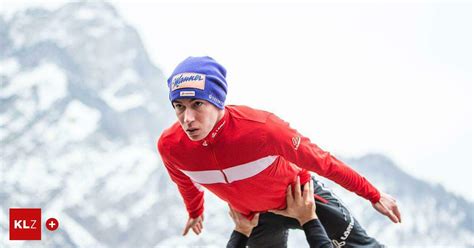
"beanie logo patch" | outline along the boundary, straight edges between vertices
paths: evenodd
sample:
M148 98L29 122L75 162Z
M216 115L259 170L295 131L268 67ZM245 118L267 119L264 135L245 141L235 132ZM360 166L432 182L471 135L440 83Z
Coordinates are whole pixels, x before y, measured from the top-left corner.
M180 94L180 96L195 96L195 91L181 91Z
M206 74L192 73L181 73L176 75L172 78L171 85L171 91L172 91L183 88L194 88L204 90Z

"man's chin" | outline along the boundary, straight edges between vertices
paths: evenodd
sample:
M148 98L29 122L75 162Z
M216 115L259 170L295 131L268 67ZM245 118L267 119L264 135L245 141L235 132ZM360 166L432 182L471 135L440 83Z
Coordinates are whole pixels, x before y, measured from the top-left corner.
M203 135L193 135L187 134L188 138L193 141L198 141L203 139L205 137L200 137Z

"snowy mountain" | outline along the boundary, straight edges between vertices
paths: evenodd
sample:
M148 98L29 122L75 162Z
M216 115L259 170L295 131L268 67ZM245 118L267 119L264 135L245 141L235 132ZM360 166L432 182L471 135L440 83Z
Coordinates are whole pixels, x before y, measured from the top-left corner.
M9 20L0 20L1 47L0 62L1 74L0 137L2 141L2 162L0 195L1 209L0 213L1 233L7 233L8 207L42 207L44 216L53 216L61 221L60 232L44 236L50 244L62 247L78 246L118 246L129 247L133 244L151 245L162 239L160 228L149 228L148 234L143 231L148 226L155 226L160 214L167 207L160 202L180 202L175 197L175 189L169 186L168 177L161 168L155 147L155 142L165 124L170 122L169 105L164 77L159 69L152 65L136 31L125 23L110 5L102 3L72 3L52 12L39 9L32 9L16 14ZM9 237L2 234L1 247L13 244L4 239ZM165 221L166 225L172 221L162 218L158 223Z
M0 132L1 146L0 189L0 247L186 247L193 246L224 247L232 229L226 205L210 194L206 194L205 231L199 238L192 234L184 238L180 234L187 217L181 198L160 162L155 143L162 130L174 120L168 100L165 78L161 71L152 64L136 31L126 24L111 5L98 2L69 3L56 10L31 9L17 13L8 19L0 18ZM371 234L388 245L437 245L474 246L473 204L446 191L442 188L416 179L402 172L389 160L381 155L369 155L362 158L346 160L376 185L399 199L404 221L403 225L392 225L372 209L369 203L342 190L337 186L332 186ZM8 210L15 207L41 207L43 212L43 221L50 217L58 218L61 227L53 233L43 229L43 241L8 241ZM291 232L290 247L300 247L306 244L301 232Z

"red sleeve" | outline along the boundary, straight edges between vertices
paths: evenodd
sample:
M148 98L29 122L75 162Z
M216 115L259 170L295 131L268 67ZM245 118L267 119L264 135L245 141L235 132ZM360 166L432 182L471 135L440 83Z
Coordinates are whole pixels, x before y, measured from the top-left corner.
M362 197L374 203L378 202L380 198L380 193L369 181L341 161L337 159L328 152L321 149L307 138L298 133L295 129L291 128L287 122L272 114L267 121L268 133L268 140L274 147L276 153L291 162L302 168L312 171L337 183L346 189L357 194Z
M161 137L158 143L158 150L160 154L164 164L173 182L175 182L183 199L190 218L196 218L203 214L204 210L204 192L198 188L196 184L187 176L176 167L171 162L169 158L169 153L165 147L163 143Z

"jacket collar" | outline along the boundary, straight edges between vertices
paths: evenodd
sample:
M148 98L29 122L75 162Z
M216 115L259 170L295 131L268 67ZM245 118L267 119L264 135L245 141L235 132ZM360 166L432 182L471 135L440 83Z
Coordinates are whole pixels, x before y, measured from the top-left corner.
M208 146L217 142L222 135L222 133L225 128L228 124L229 116L229 112L227 108L226 106L224 110L224 115L221 120L220 119L206 137L198 141L192 141L192 143L196 143L201 145L204 146Z

